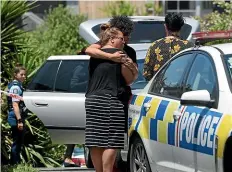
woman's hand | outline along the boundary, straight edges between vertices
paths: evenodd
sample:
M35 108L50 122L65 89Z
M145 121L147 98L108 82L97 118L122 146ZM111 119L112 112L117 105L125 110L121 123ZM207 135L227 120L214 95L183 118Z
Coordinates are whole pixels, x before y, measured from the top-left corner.
M126 62L123 64L126 66L130 69L135 77L136 80L138 74L138 70L137 65L133 62L131 58L127 57L129 58L126 58Z
M125 63L127 58L127 55L125 54L121 51L118 51L116 52L112 54L111 53L110 59L115 62L120 63Z
M22 124L24 123L20 122L17 124L17 126L19 130L23 130L24 125Z
M131 70L135 67L131 58L127 57L129 58L126 58L126 62L125 60L124 64L125 65Z

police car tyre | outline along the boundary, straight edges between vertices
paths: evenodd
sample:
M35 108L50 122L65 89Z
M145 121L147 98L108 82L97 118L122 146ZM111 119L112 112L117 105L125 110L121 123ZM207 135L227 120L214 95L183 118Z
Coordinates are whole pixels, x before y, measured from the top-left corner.
M231 166L232 160L232 153L231 155L232 151L232 135L227 141L225 146L224 155L223 162L224 172L232 172L232 164Z
M140 138L136 137L133 141L130 147L130 153L129 157L130 167L130 172L135 172L142 171L151 172L151 170L147 156L146 151L143 144L142 140Z
M86 147L84 147L84 153L85 163L87 168L94 168L91 158L89 149Z

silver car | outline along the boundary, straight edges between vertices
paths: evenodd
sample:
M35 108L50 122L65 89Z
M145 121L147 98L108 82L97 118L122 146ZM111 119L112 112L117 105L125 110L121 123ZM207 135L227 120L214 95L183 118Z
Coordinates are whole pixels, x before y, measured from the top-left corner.
M157 40L166 36L166 32L165 30L164 23L165 17L161 16L132 16L130 17L134 24L134 30L132 34L131 33L131 38L128 44L136 50L146 50L150 47L151 43ZM99 19L89 20L87 21L82 23L79 28L79 32L82 37L89 43L91 44L97 42L99 39L100 29L100 25L104 23L106 23L111 19L109 18L102 18L104 19ZM181 30L180 34L180 38L192 41L192 33L200 31L200 25L198 21L192 18L185 17L185 23Z
M84 104L85 100L85 92L88 81L88 66L89 56L85 55L68 55L64 56L50 56L38 71L27 88L23 95L26 106L41 119L48 131L51 137L53 143L64 144L84 144L85 116L85 108ZM135 50L137 54L137 63L138 61L139 74L138 79L131 85L133 93L138 92L139 89L143 89L147 83L142 75L143 65L147 50L151 43L156 40L165 36L164 21L164 17L131 17L135 24L135 30L131 36L131 40L129 43ZM80 25L80 35L90 43L97 42L99 38L97 36L100 32L99 27L101 23L105 23L110 19L99 19L95 20L90 20L85 22ZM183 30L181 31L181 35L186 39L191 40L191 34L194 32L199 31L199 24L195 19L186 18L186 23Z
M73 143L78 144L84 144L85 116L85 108L84 104L85 100L85 92L88 81L88 71L89 55L68 55L66 56L53 56L49 57L43 66L42 66L28 86L26 91L24 93L24 99L26 106L42 120L50 135L53 143L65 144L69 144ZM144 59L137 59L139 68L140 69L138 79L131 85L132 89L142 89L146 84L146 82L142 75L142 72Z

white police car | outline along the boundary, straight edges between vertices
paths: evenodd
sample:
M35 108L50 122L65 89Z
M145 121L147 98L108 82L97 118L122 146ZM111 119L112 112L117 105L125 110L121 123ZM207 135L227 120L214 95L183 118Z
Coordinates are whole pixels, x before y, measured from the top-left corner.
M175 56L163 66L143 90L142 92L133 95L130 102L129 113L129 146L128 159L130 166L130 171L159 172L195 171L208 172L232 172L232 73L232 43L218 45L197 47L183 51ZM232 37L232 31L229 31L230 37Z

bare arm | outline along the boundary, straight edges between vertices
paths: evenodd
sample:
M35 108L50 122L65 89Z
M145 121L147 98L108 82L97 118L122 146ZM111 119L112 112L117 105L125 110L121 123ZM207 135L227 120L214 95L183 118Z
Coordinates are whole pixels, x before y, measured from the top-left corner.
M127 85L130 85L136 80L138 75L132 71L136 71L136 67L137 68L135 65L134 69L129 68L129 67L124 64L122 64L122 74L125 80Z
M23 125L22 121L19 122L18 120L22 120L21 117L19 106L19 102L12 102L13 108L17 121L17 126L19 130L23 130Z
M19 106L19 102L12 102L14 112L17 120L20 119L21 119L20 111Z
M138 69L137 64L133 62L130 58L127 58L126 62L123 64L125 65L130 69L133 75L133 78L131 78L131 82L132 80L131 84L133 82L137 79L138 75Z
M134 76L134 81L137 79L138 75L138 68L136 63L133 63L133 68L132 66L131 70Z
M118 63L122 62L122 58L125 57L125 53L124 55L122 51L119 51L112 54L111 53L107 53L103 51L100 50L101 46L102 45L96 44L94 44L90 45L90 46L86 48L85 53L90 56L94 58L98 58L103 59L111 60L115 62L120 62Z

